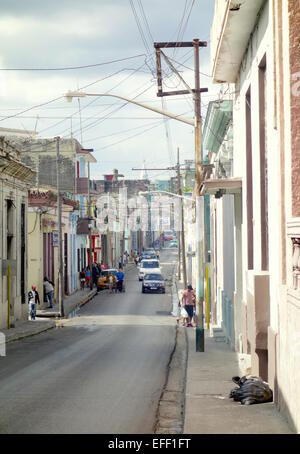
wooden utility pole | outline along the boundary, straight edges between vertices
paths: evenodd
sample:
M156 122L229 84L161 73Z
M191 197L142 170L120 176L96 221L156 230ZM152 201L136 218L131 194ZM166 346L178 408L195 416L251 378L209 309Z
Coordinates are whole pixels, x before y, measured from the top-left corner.
M57 164L56 162L57 168L57 206L58 228L58 288L58 292L59 312L61 317L64 317L64 299L63 276L63 265L62 242L62 205L60 185L60 170L61 166L60 157L60 137L56 137L56 150Z
M187 274L186 270L185 247L185 241L184 218L184 210L182 192L181 188L180 171L179 148L177 150L177 162L176 166L169 167L163 168L150 168L144 169L136 168L132 168L133 171L145 170L149 171L156 170L154 171L161 170L169 170L176 171L177 179L177 193L181 200L180 204L181 214L181 232L177 231L178 243L178 279L181 280L181 264L182 262L183 277L184 287L187 288ZM176 194L173 195L176 197Z
M196 337L196 351L200 352L204 352L204 306L204 262L206 261L204 257L204 242L205 238L203 216L204 218L204 210L203 197L200 197L200 191L202 179L202 128L201 105L200 76L199 51L199 40L194 38L193 43L194 49L195 83L194 103L195 107L195 149L196 193L196 216L198 216L198 224L196 230L196 267L197 271L196 288L196 312L197 316Z
M89 241L89 265L91 277L90 280L90 290L94 289L93 288L93 284L92 267L92 226L91 221L92 223L91 212L91 206L90 187L90 163L88 160L88 221Z
M158 90L157 96L161 97L166 96L188 94L192 94L194 101L194 109L195 113L194 118L195 122L194 126L195 130L195 180L196 216L196 268L197 272L196 281L196 310L197 316L196 339L196 351L204 352L204 313L203 309L204 301L204 272L203 268L205 260L204 255L204 243L205 239L204 230L204 208L203 197L200 196L200 191L202 180L202 129L201 106L201 92L208 92L207 88L200 88L200 75L199 52L199 47L207 47L207 42L195 39L191 42L169 42L153 43L156 51ZM177 47L194 47L195 89L191 89L166 56L161 49L168 48L174 48ZM163 92L163 83L161 59L161 54L169 66L177 75L186 88L186 90L180 90L168 92Z
M187 287L187 281L186 264L186 260L185 256L186 254L185 250L185 246L184 215L184 209L183 200L181 197L181 204L180 202L181 210L181 249L182 258L183 280L185 290ZM178 147L177 150L177 176L178 196L182 196L181 182L180 171L179 148ZM180 259L179 262L180 264Z

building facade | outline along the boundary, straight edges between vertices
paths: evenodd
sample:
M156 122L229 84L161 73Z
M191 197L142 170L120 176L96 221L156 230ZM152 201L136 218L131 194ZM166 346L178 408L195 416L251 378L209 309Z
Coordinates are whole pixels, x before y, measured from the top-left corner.
M10 328L16 321L28 318L27 292L27 275L28 271L27 260L28 249L26 240L27 236L27 217L28 195L29 184L34 174L33 170L29 167L21 163L19 151L4 137L0 137L0 328Z
M300 19L300 5L298 0L246 0L242 3L217 0L211 38L212 52L213 79L215 83L227 84L233 103L233 175L242 179L241 269L242 274L241 305L234 305L234 309L239 315L238 333L242 336L242 351L251 355L252 373L268 380L274 392L274 399L278 409L285 413L292 427L300 433L300 397L299 393L300 371L299 339L300 327L300 287L299 283L300 205L300 139L299 132L300 110L300 54L299 41Z

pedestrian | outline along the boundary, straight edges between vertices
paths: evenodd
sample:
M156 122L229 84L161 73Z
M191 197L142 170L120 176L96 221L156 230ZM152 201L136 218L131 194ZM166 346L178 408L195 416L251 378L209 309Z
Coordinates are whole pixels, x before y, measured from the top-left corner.
M101 266L102 270L104 270L108 269L108 265L102 260L101 262Z
M110 295L112 292L113 294L113 288L114 282L113 275L110 273L108 276L108 285Z
M127 255L126 251L124 251L123 256L123 267L127 265Z
M86 267L85 276L86 285L89 289L91 277L91 272L88 266Z
M98 278L100 275L100 273L99 273L97 265L94 263L92 267L92 281L93 287L95 284L97 288L97 284Z
M139 261L137 252L135 250L134 255L134 260L136 267L138 265L138 261Z
M46 302L49 302L49 306L46 307L48 308L53 308L54 289L54 285L52 281L48 281L50 280L45 275L43 285L44 283L44 291L46 299Z
M82 290L84 290L85 282L85 272L84 267L79 274L80 282L81 291Z
M32 285L32 289L28 292L28 296L29 312L31 320L35 320L36 316L36 305L41 303L40 302L39 295L36 289L36 285Z
M187 327L192 327L192 320L194 315L195 299L195 293L192 286L188 285L187 289L183 292L182 297L182 306L186 311L188 315Z
M123 290L124 273L121 266L120 268L119 266L119 270L116 274L117 282L117 290L120 292L124 291Z

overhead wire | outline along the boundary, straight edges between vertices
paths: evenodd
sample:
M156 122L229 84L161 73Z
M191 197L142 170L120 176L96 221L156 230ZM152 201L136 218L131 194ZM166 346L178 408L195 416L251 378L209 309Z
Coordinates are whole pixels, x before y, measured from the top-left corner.
M157 122L153 125L152 123L152 126L147 128L142 131L135 134L126 138L120 140L111 144L101 147L99 151L103 150L107 148L124 142L138 136L143 134L153 129L162 125L163 120L160 120L157 124ZM186 113L180 114L177 116L184 115L189 112L184 112Z
M133 56L132 56L104 62L94 64L77 66L71 67L67 67L45 68L0 68L0 71L59 71L74 70L92 68L106 65L124 61L137 58L143 56L145 56L145 54L138 54Z
M78 112L74 112L74 113L66 117L65 119L58 122L39 131L40 134L61 124L69 120L74 117L77 113ZM144 64L138 68L135 69L134 72L128 75L109 90L104 93L108 93L115 88L119 86L127 80L133 75L141 68L145 65ZM116 75L122 72L127 69L122 69L110 75L96 81L91 84L89 84L80 88L81 89L83 89L107 79ZM89 102L83 107L81 108L81 112L94 103L98 100L99 100L100 96L96 97ZM65 128L61 133L58 134L62 134L65 132L69 130L69 128ZM85 120L82 122L85 123ZM104 109L104 111L106 110L108 109Z
M112 111L110 112L100 120L97 120L89 124L82 129L85 131L86 131L102 123L110 116L114 113L120 110L128 104L129 104L129 101L125 101L121 106L119 106ZM133 100L153 87L154 83L150 83L152 84L149 86L139 94L132 98ZM78 132L78 129L74 132L74 133Z

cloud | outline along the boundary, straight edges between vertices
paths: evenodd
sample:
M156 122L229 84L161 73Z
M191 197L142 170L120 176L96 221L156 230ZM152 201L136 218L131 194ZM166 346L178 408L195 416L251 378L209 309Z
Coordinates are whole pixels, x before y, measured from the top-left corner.
M91 0L84 2L77 0L54 0L47 2L36 0L1 0L0 41L5 44L0 50L0 68L64 67L93 64L130 56L146 52L128 0ZM88 106L92 98L81 99L83 136L83 141L89 141L88 145L94 147L99 164L95 167L95 171L105 173L116 167L127 174L131 174L132 160L139 166L143 160L170 162L165 130L163 125L127 141L102 150L107 145L127 136L122 135L93 142L88 140L145 124L160 118L160 116L129 105L88 129L96 118L107 115L122 104L110 98L97 100ZM108 76L123 68L137 68L143 64L144 58L81 70L58 72L0 72L0 97L1 105L0 116L4 116L60 96L68 90L77 88ZM80 141L80 122L77 99L70 105L63 100L31 111L21 116L27 118L14 118L0 122L1 127L34 129L38 114L37 130L48 136L54 136L61 133L69 135L71 131L70 115L75 114L72 118L72 127ZM176 40L184 10L185 0L143 0L144 9L154 41ZM144 67L147 73L137 72L126 80L133 71L125 71L89 87L90 92L106 91L117 85L112 91L133 98L154 81L148 67ZM190 40L194 38L209 39L213 10L213 0L199 0L195 2L183 40ZM193 157L193 135L191 128L174 121L169 121L173 147L181 146L183 156ZM179 101L167 99L167 109L179 114L190 109L189 105L182 97ZM138 98L161 108L160 101L156 96L156 85ZM201 67L203 72L209 72L209 49L201 49ZM188 49L175 51L175 60L184 61ZM180 68L188 82L193 86L193 72ZM177 79L173 77L166 81L169 87L176 88ZM193 54L191 50L189 60L184 63L188 66L193 66ZM210 87L208 78L201 77L201 84ZM147 115L155 119L139 120ZM173 50L168 50L168 55L173 56ZM205 104L210 98L203 98ZM153 42L148 44L153 50ZM145 23L143 29L146 34Z

